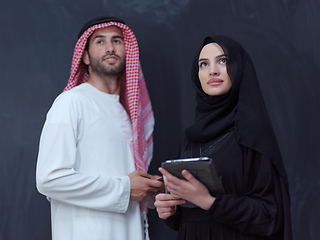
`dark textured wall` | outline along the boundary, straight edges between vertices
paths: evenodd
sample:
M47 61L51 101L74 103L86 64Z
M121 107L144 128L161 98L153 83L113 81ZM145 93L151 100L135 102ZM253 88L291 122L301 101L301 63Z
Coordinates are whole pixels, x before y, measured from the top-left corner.
M318 225L320 213L319 201L320 197L320 124L320 43L319 12L320 2L315 0L271 0L267 1L247 0L119 0L115 1L103 0L90 1L34 0L2 0L0 10L0 67L1 71L0 104L0 240L43 240L50 239L50 221L49 202L35 189L35 169L39 138L46 114L54 99L66 85L70 69L73 50L78 32L85 22L96 16L105 15L115 15L124 20L135 32L140 48L140 59L153 105L156 119L154 160L150 167L150 172L155 174L161 162L176 155L178 142L184 128L193 123L195 99L189 76L192 59L201 41L206 35L219 34L227 35L239 41L251 55L255 64L261 87L269 113L275 129L288 173L291 189L293 225L295 240L305 239L312 240L320 239L320 229ZM152 240L165 239L175 239L176 233L167 228L163 222L157 218L156 212L152 209L149 213L150 221L150 233Z

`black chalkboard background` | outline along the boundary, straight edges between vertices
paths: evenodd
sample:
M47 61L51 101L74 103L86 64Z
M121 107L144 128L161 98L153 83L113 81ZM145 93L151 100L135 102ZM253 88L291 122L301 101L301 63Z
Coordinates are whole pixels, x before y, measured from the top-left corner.
M295 240L320 240L319 218L320 214L319 200L320 196L320 124L320 26L320 2L315 0L270 0L266 1L250 0L114 0L77 1L49 0L2 0L0 7L0 70L1 74L0 97L0 240L44 240L51 239L49 202L35 189L35 170L39 138L46 114L53 101L66 85L70 69L72 56L78 32L85 22L96 16L105 15L114 15L124 20L134 31L140 47L140 59L153 105L156 121L154 138L155 146L154 160L150 167L150 173L157 174L157 167L165 160L176 156L179 139L185 128L193 122L194 116L195 98L190 79L190 68L193 57L201 41L206 35L219 34L227 35L239 41L251 55L255 64L264 98L278 139L288 173L291 189L293 227ZM168 228L157 216L155 210L149 210L151 240L175 239L176 233Z

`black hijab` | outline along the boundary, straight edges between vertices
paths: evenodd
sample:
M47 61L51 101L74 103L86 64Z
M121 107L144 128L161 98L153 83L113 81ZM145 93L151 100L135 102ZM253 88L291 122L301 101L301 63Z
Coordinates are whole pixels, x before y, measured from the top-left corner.
M186 136L191 141L205 143L233 129L236 137L239 144L253 149L259 152L268 158L276 167L283 179L288 189L288 180L276 138L262 97L255 70L251 59L249 55L239 43L230 38L223 36L210 36L205 38L201 47L194 59L192 70L192 82L196 92L197 107L196 108L196 119L194 124L186 129ZM222 95L216 96L210 96L203 91L198 75L199 68L198 63L199 56L202 48L209 43L217 43L223 50L227 58L227 72L232 82L232 86L228 92Z

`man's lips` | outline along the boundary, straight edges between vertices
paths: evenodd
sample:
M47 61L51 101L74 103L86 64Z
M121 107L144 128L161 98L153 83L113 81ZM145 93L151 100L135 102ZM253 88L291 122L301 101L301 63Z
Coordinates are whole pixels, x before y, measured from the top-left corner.
M217 78L213 78L207 81L207 83L208 85L213 86L221 85L224 81L221 79Z
M113 63L117 61L118 59L118 57L114 55L107 55L109 56L105 56L103 59L103 61L105 61L109 63Z

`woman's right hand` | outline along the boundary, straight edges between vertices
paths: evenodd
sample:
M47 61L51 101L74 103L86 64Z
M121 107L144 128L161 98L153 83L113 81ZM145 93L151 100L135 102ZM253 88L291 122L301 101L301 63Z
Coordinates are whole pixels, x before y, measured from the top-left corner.
M185 202L185 200L176 197L171 194L161 193L157 195L156 194L155 202L154 204L158 213L159 218L164 219L166 219L174 214L176 210L176 205L184 204Z

